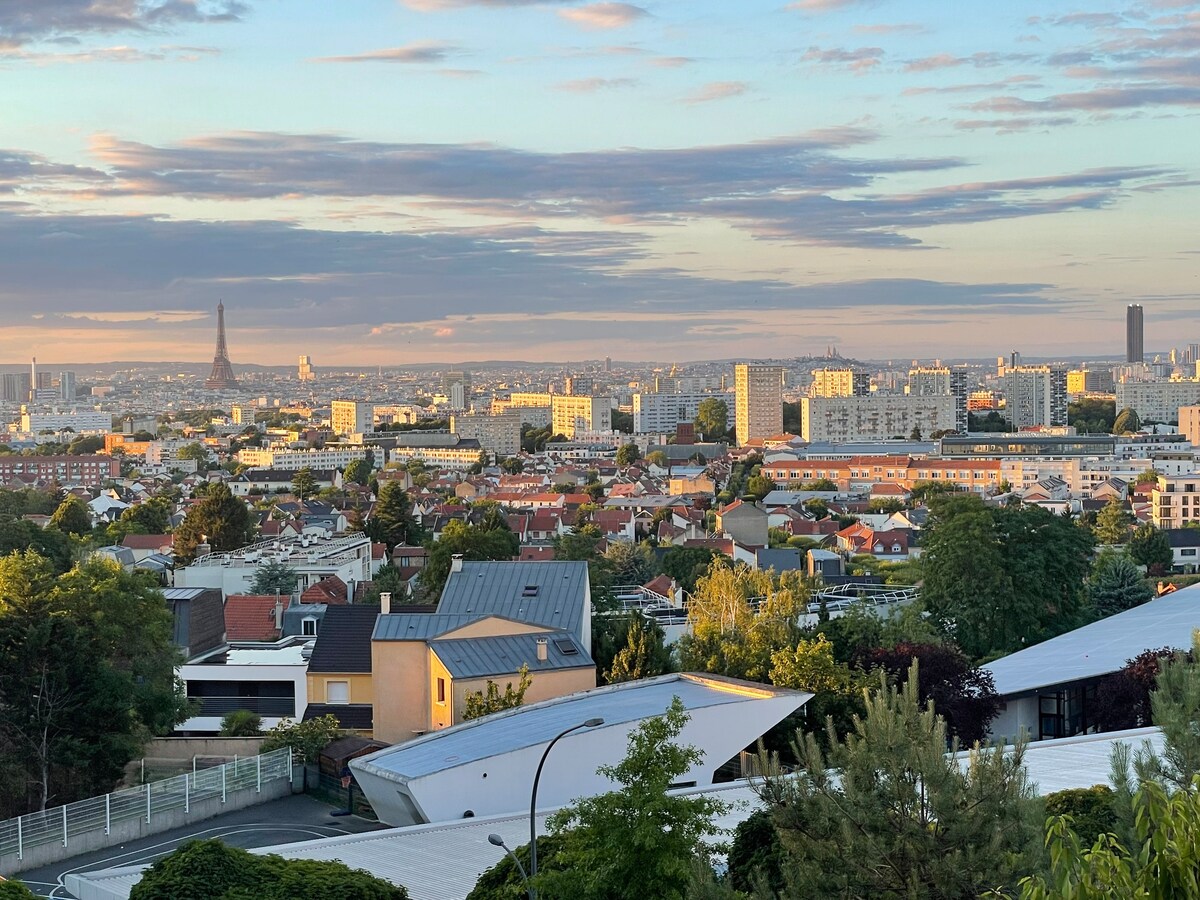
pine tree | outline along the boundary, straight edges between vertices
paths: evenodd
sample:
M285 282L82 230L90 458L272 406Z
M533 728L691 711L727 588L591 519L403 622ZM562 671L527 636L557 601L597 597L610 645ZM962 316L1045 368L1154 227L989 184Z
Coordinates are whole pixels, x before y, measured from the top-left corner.
M87 506L81 499L75 496L67 496L55 510L50 520L50 524L66 534L81 536L89 534L92 529L92 519Z
M1140 418L1135 410L1129 406L1121 410L1117 415L1113 425L1113 433L1119 435L1137 432L1141 426Z
M1095 526L1093 530L1098 542L1102 544L1117 544L1126 543L1130 538L1130 527L1134 521L1132 514L1127 511L1123 502L1113 497L1097 515Z
M615 654L611 668L604 675L606 683L613 684L657 676L670 670L670 651L664 647L664 635L662 627L638 614L631 616L624 646Z
M1132 559L1125 553L1105 553L1097 560L1088 583L1088 595L1093 608L1099 616L1109 616L1145 603L1153 597L1154 592Z

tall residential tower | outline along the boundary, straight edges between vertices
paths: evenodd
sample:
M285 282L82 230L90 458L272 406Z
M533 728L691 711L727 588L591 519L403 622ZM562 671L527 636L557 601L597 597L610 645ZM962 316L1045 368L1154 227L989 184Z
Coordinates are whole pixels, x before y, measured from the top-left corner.
M736 364L735 369L735 417L737 442L742 445L753 439L772 437L783 432L782 390L783 368L778 366Z
M1127 309L1127 351L1126 362L1131 363L1142 363L1144 359L1143 307L1138 304L1130 304Z

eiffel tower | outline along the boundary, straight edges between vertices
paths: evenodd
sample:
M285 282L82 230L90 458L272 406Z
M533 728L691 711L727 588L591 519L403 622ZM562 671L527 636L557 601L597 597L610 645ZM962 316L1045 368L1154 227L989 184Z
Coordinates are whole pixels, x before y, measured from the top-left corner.
M205 388L209 390L229 390L238 388L238 383L234 375L227 352L224 322L224 311L223 302L219 302L217 309L218 317L218 331L216 349L211 374L204 384Z

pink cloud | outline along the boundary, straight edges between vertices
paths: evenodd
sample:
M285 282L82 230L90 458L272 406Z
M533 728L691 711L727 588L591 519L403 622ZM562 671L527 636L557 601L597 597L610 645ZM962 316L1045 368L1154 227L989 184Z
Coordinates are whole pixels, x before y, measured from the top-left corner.
M607 30L625 27L648 15L646 9L623 2L599 2L583 6L558 10L559 16L576 25L591 30Z
M684 102L690 104L696 104L710 102L734 97L746 93L749 87L747 83L739 81L723 81L721 82L711 82L701 87L686 98Z

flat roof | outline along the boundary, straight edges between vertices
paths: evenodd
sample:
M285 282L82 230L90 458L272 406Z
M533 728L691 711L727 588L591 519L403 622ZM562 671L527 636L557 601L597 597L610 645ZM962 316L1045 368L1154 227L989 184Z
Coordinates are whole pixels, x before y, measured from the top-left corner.
M548 700L444 729L355 760L356 765L392 779L409 780L547 742L566 728L594 717L604 718L606 727L663 714L677 695L688 710L795 694L798 707L810 694L714 676L684 673L602 687Z
M1123 668L1126 661L1146 650L1167 647L1186 649L1191 648L1193 632L1200 627L1200 585L1193 585L1134 608L1100 620L996 660L981 667L992 674L997 692L1002 696L1017 695L1045 687L1088 679L1111 673Z
M289 643L233 646L185 663L183 667L212 666L269 665L294 665L307 667L308 660L303 654L306 645L316 639L309 637L299 641L292 639Z

